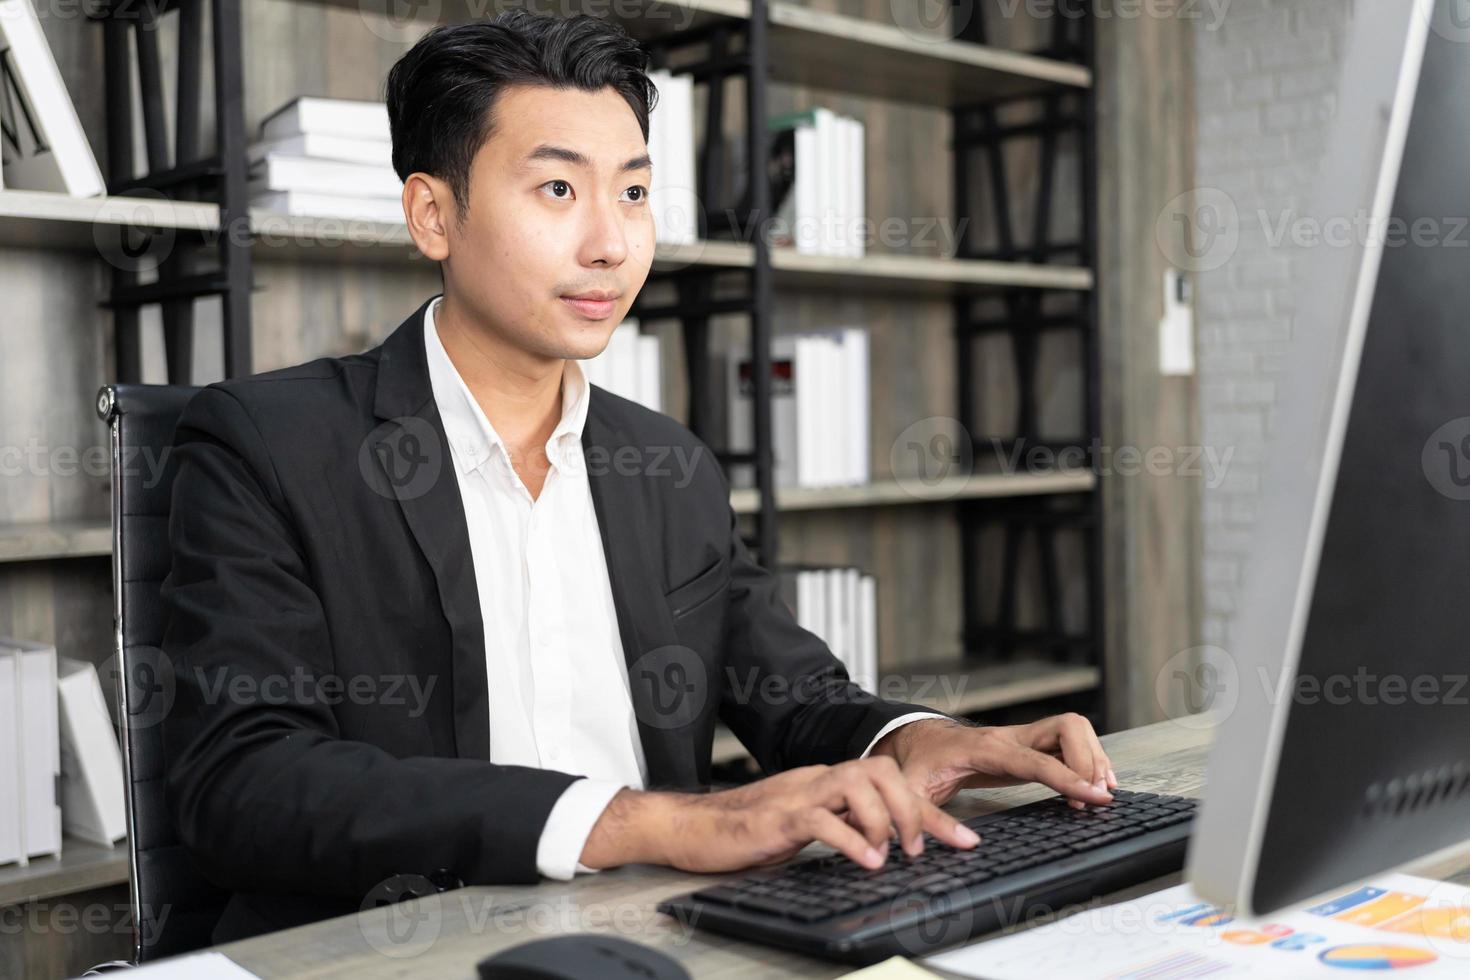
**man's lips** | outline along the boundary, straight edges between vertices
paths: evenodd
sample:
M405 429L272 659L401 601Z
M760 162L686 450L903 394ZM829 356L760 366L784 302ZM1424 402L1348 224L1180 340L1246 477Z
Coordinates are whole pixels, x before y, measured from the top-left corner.
M610 295L593 293L582 296L561 296L561 300L580 313L594 319L601 319L611 315L616 305L616 296L604 299L590 298L600 295Z

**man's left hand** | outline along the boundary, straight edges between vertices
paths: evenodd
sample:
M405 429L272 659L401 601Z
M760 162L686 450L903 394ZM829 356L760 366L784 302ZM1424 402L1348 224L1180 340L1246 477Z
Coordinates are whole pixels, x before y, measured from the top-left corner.
M974 726L947 719L924 719L901 726L881 739L870 754L894 757L909 785L937 805L943 805L961 789L992 788L1038 781L1067 797L1072 807L1108 803L1117 784L1109 759L1089 721L1077 713L1065 713L1024 725L1002 726Z

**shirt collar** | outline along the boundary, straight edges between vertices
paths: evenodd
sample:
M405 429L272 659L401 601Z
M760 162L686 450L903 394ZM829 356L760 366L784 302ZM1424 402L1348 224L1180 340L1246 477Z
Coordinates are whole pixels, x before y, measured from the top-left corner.
M452 455L462 474L473 471L497 454L509 459L505 445L477 402L444 348L435 326L434 316L443 296L434 299L425 312L424 321L425 346L432 393L444 424ZM545 446L549 461L560 469L566 468L579 445L588 412L589 386L579 362L569 358L565 363L562 384L562 416Z

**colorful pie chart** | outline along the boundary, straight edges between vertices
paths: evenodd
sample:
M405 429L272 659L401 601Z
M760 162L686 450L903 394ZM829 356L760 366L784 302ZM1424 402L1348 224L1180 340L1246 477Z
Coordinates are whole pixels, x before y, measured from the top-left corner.
M1376 944L1338 946L1324 950L1319 955L1320 962L1335 968L1361 970L1392 970L1427 965L1436 961L1437 957L1433 952L1411 947Z

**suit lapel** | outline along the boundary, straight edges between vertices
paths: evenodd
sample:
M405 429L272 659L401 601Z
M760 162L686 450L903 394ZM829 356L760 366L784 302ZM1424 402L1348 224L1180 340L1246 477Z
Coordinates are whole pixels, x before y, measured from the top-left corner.
M660 671L664 665L655 652L673 643L673 629L657 583L656 565L648 549L653 538L646 523L651 510L645 497L651 490L638 467L609 465L620 448L635 445L611 413L611 404L601 389L593 386L582 440L590 489L604 550L629 679L629 688L647 767L649 788L692 788L700 786L693 739L686 733L661 722L669 712L655 702L667 694L648 680L649 670Z
M489 727L484 628L465 515L443 423L432 395L423 340L424 314L431 299L394 331L381 347L374 410L381 422L373 433L373 450L418 545L433 572L452 639L452 689L457 756L489 760Z

